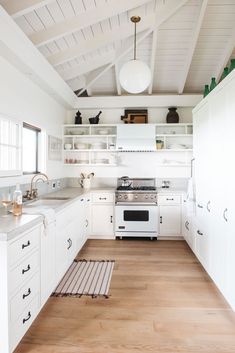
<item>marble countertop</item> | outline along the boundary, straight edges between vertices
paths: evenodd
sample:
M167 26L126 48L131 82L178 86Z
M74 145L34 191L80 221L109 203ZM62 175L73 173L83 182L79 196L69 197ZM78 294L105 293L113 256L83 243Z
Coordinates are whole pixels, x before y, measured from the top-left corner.
M101 192L113 192L116 190L113 188L105 188L85 189L74 187L72 188L68 188L62 189L58 191L42 195L42 197L68 197L68 200L63 200L47 203L39 205L33 202L27 202L23 204L23 212L21 216L15 216L11 213L5 214L4 209L0 209L0 240L11 240L23 232L38 224L42 223L44 218L39 212L40 208L52 208L56 213L61 211L65 207L69 206L71 204L82 195L88 195L91 191L92 193ZM30 210L29 214L27 213L27 209Z

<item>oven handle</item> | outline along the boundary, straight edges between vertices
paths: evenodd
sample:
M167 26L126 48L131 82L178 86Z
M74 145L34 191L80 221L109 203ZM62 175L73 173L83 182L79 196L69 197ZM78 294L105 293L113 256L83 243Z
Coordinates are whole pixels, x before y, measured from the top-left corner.
M115 206L153 206L155 207L159 205L156 203L146 203L130 202L131 203L125 202L117 202L116 201Z

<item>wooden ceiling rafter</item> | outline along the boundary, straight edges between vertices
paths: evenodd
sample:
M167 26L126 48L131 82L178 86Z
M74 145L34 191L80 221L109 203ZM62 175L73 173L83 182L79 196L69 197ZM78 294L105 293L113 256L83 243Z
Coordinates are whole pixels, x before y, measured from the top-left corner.
M182 76L180 82L178 90L178 93L181 94L183 93L186 82L190 68L194 53L198 40L202 24L204 19L208 4L209 0L202 0L202 3L200 11L195 28L193 33L191 45L188 51L188 53L186 59Z
M89 10L80 13L73 18L69 18L54 24L54 25L34 33L29 36L30 40L38 47L63 37L69 34L76 32L93 25L102 21L140 6L146 4L152 0L113 0L108 0L110 1L101 6L98 6L94 9Z

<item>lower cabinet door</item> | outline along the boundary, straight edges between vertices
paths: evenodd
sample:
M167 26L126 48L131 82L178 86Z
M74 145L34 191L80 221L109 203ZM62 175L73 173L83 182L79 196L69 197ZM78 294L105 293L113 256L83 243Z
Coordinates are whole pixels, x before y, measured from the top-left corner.
M54 222L47 226L47 228L42 231L41 238L41 306L45 303L55 287L55 237L56 227Z
M160 236L180 236L181 234L181 205L175 205L173 206L159 206L159 224Z
M114 217L114 209L113 205L95 204L94 203L91 207L91 235L100 237L105 236L113 237L114 235L114 223L113 225Z

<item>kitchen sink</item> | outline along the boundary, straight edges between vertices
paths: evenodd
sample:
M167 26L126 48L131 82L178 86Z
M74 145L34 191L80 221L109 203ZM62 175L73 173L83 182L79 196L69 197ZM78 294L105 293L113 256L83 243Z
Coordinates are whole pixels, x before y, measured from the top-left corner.
M42 200L54 200L58 201L57 200L61 201L65 201L70 199L70 197L61 197L57 196L59 197L53 196L45 196L40 199Z
M23 206L26 207L30 207L47 206L54 206L62 204L64 201L64 199L40 199L28 203L28 202Z

